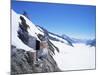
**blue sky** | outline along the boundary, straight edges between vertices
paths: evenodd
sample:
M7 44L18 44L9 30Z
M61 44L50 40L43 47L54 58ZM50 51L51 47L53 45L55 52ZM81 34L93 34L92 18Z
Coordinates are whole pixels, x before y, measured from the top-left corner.
M26 2L16 1L12 1L12 9L16 12L22 14L24 10L25 11L27 12L30 18L30 19L33 23L41 26L52 32L56 33L60 35L65 34L71 37L85 39L95 38L95 30L96 20L95 22L96 16L96 7L94 6L79 5L65 4L44 3L34 2Z

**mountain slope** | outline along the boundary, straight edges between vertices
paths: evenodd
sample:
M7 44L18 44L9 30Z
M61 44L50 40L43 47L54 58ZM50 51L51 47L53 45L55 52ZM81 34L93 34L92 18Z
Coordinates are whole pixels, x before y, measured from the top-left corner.
M95 68L95 47L88 47L87 45L81 44L73 44L73 42L68 38L65 39L65 38L54 33L49 32L49 31L42 27L38 26L34 24L28 19L27 19L24 15L18 14L12 10L12 29L11 33L12 35L11 52L11 71L12 75L19 74L27 73L50 72L56 72L60 71L71 70L86 69ZM49 53L46 60L42 61L40 65L38 66L35 65L36 57L36 48L35 50L36 44L36 40L40 41L42 40L38 38L38 34L42 34L41 35L46 37L46 41L48 42L49 46ZM27 32L23 32L20 26L21 20L20 21L20 16L22 16L25 20L27 25L28 24L29 26Z
M72 42L73 43L71 40L70 40L66 38L66 39L63 37L57 34L51 32L42 27L38 25L37 26L38 28L42 30L42 32L48 33L48 35L46 36L50 37L48 38L54 41L59 41L68 45L73 46Z
M33 53L34 50L23 43L18 37L17 31L19 30L19 24L18 26L19 20L19 15L17 14L12 10L12 23L11 30L12 28L11 32L12 38L11 36L12 42L11 44L16 46L17 48L22 49L29 51L32 51Z
M46 72L52 72L61 71L58 67L56 62L53 58L50 52L49 55L48 53L48 58L39 64L39 66L36 66L35 64L36 58L35 54L36 55L35 45L33 44L36 44L35 40L41 41L40 40L37 35L38 34L44 35L44 33L39 30L32 22L23 15L18 14L12 10L12 29L11 27L12 31L11 31L12 36L11 51L11 74L13 75L17 74L30 73ZM20 16L22 16L25 20L27 24L28 24L30 28L29 27L27 32L23 32L21 28L20 27L21 19L20 21ZM28 42L27 40L26 42L27 39L24 38L27 38L28 36ZM20 36L22 37L23 35L23 38L20 38ZM49 51L51 52L52 51L54 50ZM41 65L42 63L42 67Z
M86 45L88 45L92 47L92 46L96 46L96 39L92 39L94 40L88 40L86 43Z

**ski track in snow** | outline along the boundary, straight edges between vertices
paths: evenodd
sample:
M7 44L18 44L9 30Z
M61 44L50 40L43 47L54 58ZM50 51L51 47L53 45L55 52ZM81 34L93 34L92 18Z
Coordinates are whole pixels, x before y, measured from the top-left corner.
M94 69L95 67L95 47L91 47L87 46L84 44L74 44L75 47L72 47L67 45L63 43L63 44L59 42L54 41L50 41L57 46L58 48L59 46L60 52L61 53L57 53L57 51L54 56L53 56L58 65L58 67L63 71L70 70L74 70L89 69Z

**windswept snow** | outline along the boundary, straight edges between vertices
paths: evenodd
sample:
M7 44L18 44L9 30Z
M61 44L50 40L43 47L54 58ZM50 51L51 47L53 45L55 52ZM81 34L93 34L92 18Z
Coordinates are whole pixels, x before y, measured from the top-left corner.
M37 34L41 34L44 35L44 33L39 30L36 26L36 25L31 22L31 21L24 16L22 15L19 16L23 16L26 21L26 23L29 25L30 29L29 27L28 31L30 35L35 37L39 40L37 36Z
M73 47L69 45L68 46L68 41L65 40L61 38L51 34L48 34L51 36L60 40L60 41L56 41L50 40L55 46L59 48L60 52L59 53L57 52L56 51L54 56L53 56L58 65L58 67L63 71L68 70L72 70L87 69L94 69L95 67L95 47L90 47L84 44L78 43L80 44L74 44L74 47ZM12 34L12 45L13 45L20 49L24 49L24 50L33 52L36 50L34 50L28 46L23 43L18 37L18 35L17 31L19 30L20 16L23 16L30 28L28 30L29 35L34 37L38 40L39 40L37 36L37 34L41 34L44 35L44 32L39 27L37 28L35 24L34 24L28 19L24 16L16 13L12 10L12 29L11 27L12 31L11 30ZM64 43L60 42L61 41L65 42Z
M12 45L13 45L20 49L24 49L25 50L34 52L34 50L23 43L22 42L17 36L17 32L19 28L18 29L19 24L18 26L19 21L18 23L19 19L19 15L17 14L12 10L12 32L11 30L12 34Z
M95 47L91 47L87 46L84 44L75 44L74 47L69 46L63 43L54 41L50 41L57 46L58 48L59 46L60 52L61 53L57 53L56 51L54 58L55 59L57 63L59 68L63 71L68 70L72 70L87 69L94 69L95 67Z
M61 38L51 34L48 34L51 36L60 40L61 41L62 41L67 44L69 44L68 41L65 40Z

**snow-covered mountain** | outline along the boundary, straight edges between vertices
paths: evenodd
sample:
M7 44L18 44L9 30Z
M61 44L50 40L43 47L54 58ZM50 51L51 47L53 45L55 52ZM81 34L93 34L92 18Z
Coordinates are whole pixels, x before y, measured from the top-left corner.
M12 60L12 72L21 73L26 73L43 72L53 72L60 71L71 70L86 69L90 69L95 68L95 47L88 47L87 45L83 44L73 44L72 40L70 38L66 38L61 36L54 33L49 32L49 31L42 27L31 22L28 18L23 15L19 14L12 10L12 24L11 28L12 40L12 44L11 42L12 48L11 54ZM54 54L55 55L48 55L48 60L45 61L45 65L47 65L43 68L39 67L34 67L32 61L33 57L32 54L34 54L36 52L35 47L36 46L35 43L36 43L35 40L42 41L38 38L38 34L40 34L44 36L47 36L49 41L48 43L51 44L50 47L50 52ZM20 26L21 21L20 17L22 16L25 20L26 22L29 26L27 33L23 32ZM22 66L21 67L17 65L20 65L20 62ZM27 39L28 37L28 41ZM54 46L51 46L52 45ZM34 71L33 69L34 68Z
M68 45L73 46L72 42L73 43L69 38L66 38L65 40L65 38L57 34L51 32L42 27L38 25L36 26L40 28L48 34L47 37L48 35L49 39L56 41L63 42L61 43L66 43Z
M12 29L11 27L12 31L11 29L12 34L11 32L12 36L11 39L12 37L12 45L15 45L17 48L26 50L31 51L33 52L34 50L30 47L24 44L21 40L22 39L19 39L18 35L18 31L20 28L19 29L19 24L21 21L20 20L20 16L22 16L26 19L28 24L30 27L30 29L28 29L28 32L30 36L33 36L39 40L36 35L35 33L36 32L42 34L44 34L38 30L33 23L24 16L16 13L12 10ZM35 32L34 32L34 31L35 31Z
M20 30L19 25L20 21L21 23L20 16L24 17L24 18L29 26L30 28L28 30L29 36L36 38L38 41L39 39L37 35L38 34L44 35L48 36L49 39L54 41L58 41L63 43L67 43L65 44L72 46L72 43L67 40L64 39L60 36L56 34L52 33L48 31L42 27L38 26L34 24L28 19L23 15L17 14L12 10L12 45L14 45L18 48L24 49L32 51L33 51L35 50L31 49L33 47L29 47L29 45L24 44L20 38L18 36L18 31Z
M96 39L91 39L93 40L89 39L82 39L72 38L64 34L62 36L65 40L69 40L72 44L79 43L81 43L92 46L96 46Z
M94 40L88 40L86 44L92 47L92 46L96 46L96 39L92 39Z
M64 34L61 36L66 40L67 39L71 41L71 43L86 43L87 40L83 39L75 38L70 37Z
M11 30L12 28L11 32L12 36L11 39L12 37L11 48L11 74L13 75L17 74L30 73L45 72L53 72L53 71L55 72L60 71L60 70L57 65L57 64L51 55L49 53L47 60L43 61L45 62L40 64L44 65L44 67L41 67L41 65L37 66L39 67L35 66L36 56L35 58L36 52L35 48L36 46L36 40L40 41L40 40L37 35L38 34L44 35L44 32L42 32L42 28L40 31L36 26L36 25L32 23L29 19L27 19L24 15L18 14L14 11L12 9L12 24L11 28L12 26ZM21 17L24 18L24 22L26 22L29 26L28 31L26 32L23 31L20 25L21 21L20 17L21 19ZM55 51L50 50L53 52Z
M35 55L33 54L37 51L35 50L36 44L36 40L41 41L38 37L38 34L41 34L43 36L47 36L49 41L48 43L52 44L50 46L51 53L55 54L55 52L59 52L60 51L58 47L53 43L51 42L54 41L62 43L60 44L65 44L72 47L72 44L67 41L58 35L55 34L48 31L42 27L36 25L31 22L28 18L23 15L19 14L12 10L12 23L11 30L12 28L11 32L12 36L11 39L12 37L11 48L11 52L12 56L11 54L12 61L11 59L12 63L12 73L19 73L17 74L24 73L30 73L39 72L44 72L44 71L41 71L44 69L45 71L46 72L58 71L62 71L58 68L56 61L54 59L53 55L48 55L48 60L46 62L47 66L51 67L48 69L47 70L47 71L45 70L46 68L47 67L42 68L38 67L38 69L31 65L30 67L28 64L32 63L32 62L34 58L32 55ZM28 30L26 31L28 32L25 32L21 29L23 29L20 24L21 24L22 20L26 23L23 24L28 24L29 26ZM26 67L21 67L17 65L21 63L21 64ZM35 68L35 72L33 69L31 68ZM27 56L27 60L26 58ZM52 67L50 66L54 66ZM26 64L23 64L24 63ZM53 65L52 64L53 62Z

